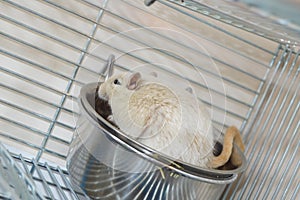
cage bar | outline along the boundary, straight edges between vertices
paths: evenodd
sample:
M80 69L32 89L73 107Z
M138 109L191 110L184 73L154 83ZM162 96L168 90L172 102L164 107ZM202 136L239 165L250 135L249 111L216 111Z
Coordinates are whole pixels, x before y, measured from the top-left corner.
M266 17L261 17L240 3L228 2L180 0L157 0L147 8L142 1L120 0L118 6L113 0L72 0L67 2L56 0L37 0L25 2L18 0L3 0L0 4L1 31L0 66L0 140L13 158L33 180L45 199L89 199L80 189L72 187L65 167L67 151L71 142L79 110L76 102L80 88L87 83L99 81L103 76L103 65L110 54L118 55L115 65L117 71L133 70L131 66L140 65L151 65L152 69L167 73L176 78L181 78L178 74L158 62L164 63L167 59L176 69L184 68L187 72L196 69L211 80L217 80L220 74L205 64L212 62L218 66L224 83L224 90L208 85L192 76L185 77L196 89L198 96L210 109L213 114L214 125L221 130L233 124L241 130L247 147L245 153L249 163L247 170L239 176L238 180L224 188L221 199L297 199L299 195L299 133L299 74L300 68L299 51L300 31L279 24ZM202 49L192 45L184 36L189 36L206 45L208 53ZM152 49L147 54L136 51L127 52L130 45L142 49ZM209 94L216 99L226 99L226 103L211 100ZM174 52L162 49L163 45L171 47ZM186 194L187 198L193 199L196 194ZM174 32L161 29L157 26L166 27ZM118 42L107 39L113 35ZM139 30L138 35L128 30ZM181 54L176 54L176 50L182 50ZM158 185L168 190L167 186Z

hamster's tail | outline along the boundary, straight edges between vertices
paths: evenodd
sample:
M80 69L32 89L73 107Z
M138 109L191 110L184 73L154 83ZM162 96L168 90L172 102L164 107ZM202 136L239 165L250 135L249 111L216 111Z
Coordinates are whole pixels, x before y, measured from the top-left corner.
M212 159L209 165L213 168L217 168L222 166L226 164L230 158L230 160L232 165L236 166L240 166L242 163L241 159L237 151L233 146L233 142L239 147L242 152L244 152L245 148L242 138L239 131L235 126L230 126L227 130L224 136L223 149L220 155Z

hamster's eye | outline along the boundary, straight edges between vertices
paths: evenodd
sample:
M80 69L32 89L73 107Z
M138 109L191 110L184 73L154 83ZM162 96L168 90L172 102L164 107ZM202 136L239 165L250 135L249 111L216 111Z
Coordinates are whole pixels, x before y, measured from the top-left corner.
M121 85L120 81L117 79L115 79L113 83L116 85Z

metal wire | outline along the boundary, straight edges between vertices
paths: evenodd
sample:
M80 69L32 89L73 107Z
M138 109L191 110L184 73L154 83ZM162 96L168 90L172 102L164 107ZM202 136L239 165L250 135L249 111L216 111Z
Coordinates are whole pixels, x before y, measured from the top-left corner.
M180 64L187 69L194 67L211 77L218 78L219 74L204 65L193 66L184 58L185 54L177 55L169 51L164 51L148 42L127 33L107 20L112 19L125 26L143 30L144 34L158 39L167 45L179 47L183 51L203 59L210 59L224 70L223 79L225 86L229 88L227 94L187 76L187 80L201 91L208 90L217 97L227 98L229 107L210 102L209 99L202 99L207 105L226 115L225 127L237 123L243 133L247 145L246 154L249 161L249 168L236 182L225 189L223 199L274 199L278 197L296 199L299 195L299 157L297 153L299 146L299 53L287 46L283 45L270 33L253 37L247 32L255 33L255 29L247 23L240 27L248 32L236 31L232 26L237 27L244 21L227 21L236 19L218 12L207 5L188 1L183 4L179 1L158 1L146 9L143 5L132 0L120 1L125 10L133 10L141 15L140 18L150 17L162 24L166 24L209 44L221 52L210 55L173 37L155 30L147 22L109 6L112 1L72 0L71 5L65 2L46 0L37 0L30 3L24 3L17 0L2 0L0 16L4 26L0 31L1 43L0 54L3 61L0 65L0 90L6 95L0 96L0 138L6 145L16 161L22 165L26 173L32 175L39 188L43 189L43 196L48 199L79 199L87 197L79 191L73 191L65 170L66 150L70 144L75 125L70 118L75 118L79 111L72 102L77 100L76 90L86 83L97 81L101 75L102 70L85 62L86 59L93 59L102 66L110 52L99 54L93 51L96 45L101 45L111 51L126 55L128 60L145 64L151 64L154 69L166 71L176 78L180 76L154 62L146 56L142 56L133 52L127 52L120 46L103 39L106 34L119 35L124 42L155 51L156 55ZM178 20L158 14L157 7L170 13L176 13ZM115 62L117 70L132 70L124 63ZM216 126L222 127L225 122L217 117L214 121ZM191 20L196 26L180 21L181 18ZM200 32L201 28L210 30L211 34ZM74 22L84 24L84 28L77 26ZM25 151L26 157L16 156ZM221 22L225 22L231 26L221 26ZM21 35L13 33L14 29L20 31ZM62 52L53 50L51 44ZM31 135L32 139L26 138L25 134ZM231 56L236 62L226 58ZM49 9L54 13L43 12ZM34 40L44 41L46 45ZM266 138L260 142L260 137ZM207 19L204 15L214 19ZM55 146L62 146L61 150ZM252 67L258 71L253 72ZM294 37L294 32L290 33Z
M245 8L243 5L233 4L230 1L219 4L218 0L202 0L200 6L197 1L191 0L186 0L183 5L187 6L190 9L212 18L217 19L232 26L234 26L257 35L261 37L265 37L269 39L280 43L285 42L299 44L299 31L293 29L287 26L281 26L275 23L270 19L266 18L262 18L262 16L257 15L253 15L249 9ZM177 4L182 5L182 0L170 0L168 1ZM281 34L284 32L288 38ZM231 34L230 32L226 34Z
M274 193L271 199L277 199L281 190L280 187L282 183L287 178L281 174L280 179L275 176L281 173L283 161L288 158L287 152L290 150L297 152L300 140L295 138L299 132L299 121L297 122L299 115L299 75L299 52L295 55L286 48L282 52L282 53L277 63L270 81L266 87L265 94L261 101L264 105L260 108L262 113L254 124L250 131L248 142L254 144L250 149L245 150L250 163L258 167L253 167L243 174L243 176L250 176L246 180L242 178L238 181L231 195L235 196L238 192L237 199L241 199L262 198L258 196L263 195L263 199L268 199L275 180L279 180L280 184L276 188ZM298 163L292 176L295 177L299 168L299 161L292 155L285 169L283 174L287 175L288 169L292 169L292 164ZM261 142L258 140L262 138L256 138L259 133L264 134L266 139ZM294 58L292 64L289 66L292 54ZM243 188L239 191L237 189L243 183ZM295 178L291 178L289 183L296 181ZM295 128L291 130L292 124L297 124ZM296 149L292 149L290 148L296 144ZM287 145L287 150L282 146ZM285 196L281 196L281 199L285 199ZM253 177L260 177L253 180ZM287 68L288 73L284 72ZM279 154L284 151L283 155ZM280 127L276 127L278 123ZM271 181L267 181L271 177ZM262 192L266 187L266 191ZM291 92L294 87L295 90ZM292 98L289 96L293 94ZM279 161L280 158L284 160ZM271 161L268 160L272 157ZM230 188L226 191L229 192ZM287 141L287 135L289 139ZM269 130L266 129L267 126Z
M70 181L67 178L67 172L62 170L59 166L56 167L50 166L46 163L38 163L34 160L25 159L20 155L12 155L17 163L22 165L23 169L30 175L28 168L35 168L37 173L33 174L33 179L37 186L41 183L43 187L39 189L39 195L43 196L46 199L76 199L76 200L84 198L85 199L90 199L86 195L79 191L75 190L71 187ZM45 177L50 176L50 179ZM52 189L55 188L55 190Z

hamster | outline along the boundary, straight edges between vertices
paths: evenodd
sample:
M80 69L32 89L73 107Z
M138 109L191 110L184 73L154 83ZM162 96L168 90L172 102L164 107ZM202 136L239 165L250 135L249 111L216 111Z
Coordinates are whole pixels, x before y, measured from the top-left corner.
M107 118L113 123L117 125L124 133L143 144L168 156L186 163L202 167L216 168L225 164L230 159L232 148L232 142L235 138L235 134L226 134L234 137L225 137L227 142L226 145L230 148L223 148L222 153L217 157L214 156L214 146L216 142L214 136L212 123L209 115L203 103L195 98L191 89L177 92L169 87L158 82L149 80L138 72L133 73L126 73L113 76L100 85L98 92L98 96L107 101L111 108L112 115ZM235 159L235 163L239 163L240 159ZM229 131L229 133L237 133L234 131Z

